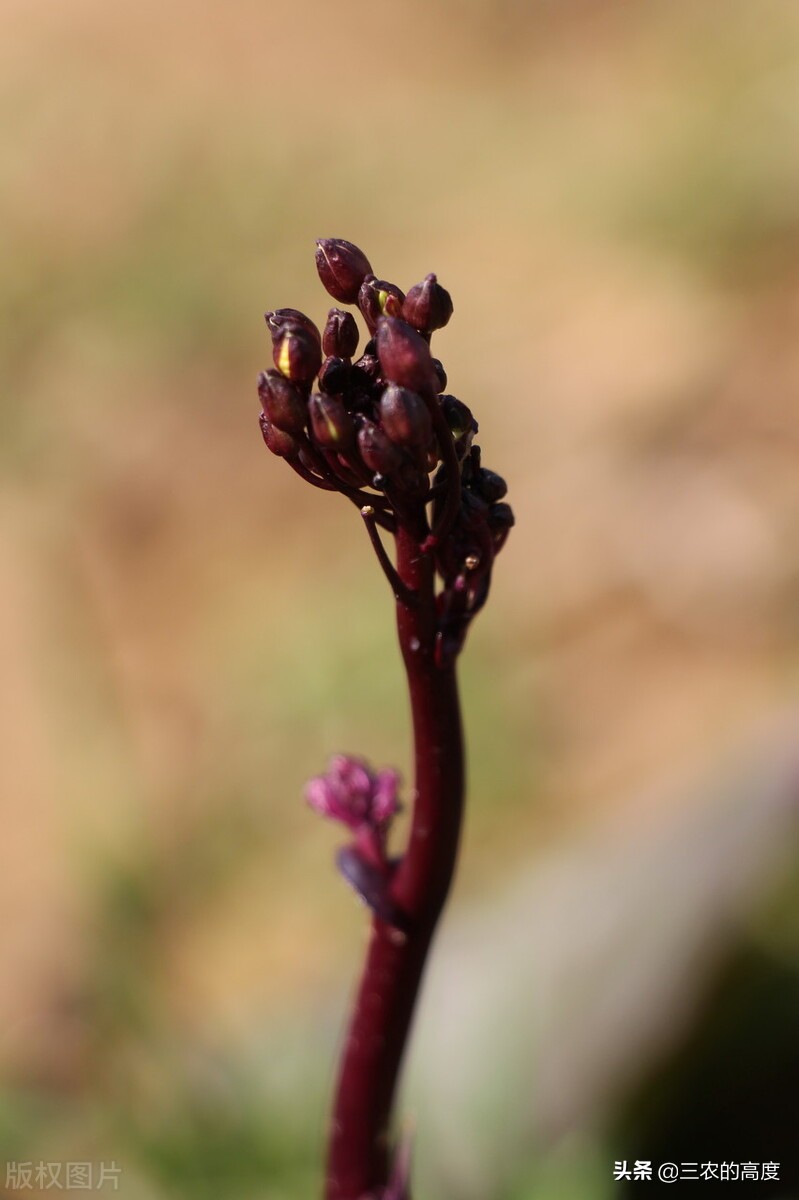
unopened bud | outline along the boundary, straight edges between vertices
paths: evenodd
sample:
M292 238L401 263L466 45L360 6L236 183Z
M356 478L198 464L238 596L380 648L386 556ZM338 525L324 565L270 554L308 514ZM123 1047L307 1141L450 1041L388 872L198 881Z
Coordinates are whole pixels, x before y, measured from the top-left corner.
M342 394L347 389L350 371L349 365L342 358L334 357L329 357L324 360L319 373L318 384L320 391L330 394Z
M488 521L492 528L497 528L512 527L515 523L514 515L510 505L506 503L502 502L491 506L488 516Z
M436 390L438 394L445 392L448 382L448 378L442 362L438 358L433 358L432 361L437 380Z
M269 422L281 431L298 434L303 432L307 417L306 406L303 397L294 386L285 376L274 370L258 375L258 394L265 414Z
M470 410L462 401L451 395L443 395L438 398L449 428L453 436L456 440L466 435L477 431L477 425Z
M294 458L299 455L300 445L292 434L279 429L270 422L264 413L261 413L259 419L264 442L270 451L277 456L283 458Z
M427 446L432 435L432 423L429 410L423 399L415 393L392 383L384 392L380 401L380 419L382 427L392 442L398 445L413 447Z
M354 363L352 369L352 378L353 386L368 389L379 379L381 372L380 362L374 354L365 354Z
M361 250L351 243L342 239L321 239L317 241L316 260L317 269L322 283L328 292L339 302L351 304L357 300L359 291L365 277L372 273L371 265Z
M423 281L410 289L404 301L402 312L403 318L419 332L429 334L447 324L453 312L452 300L448 291L438 284L436 274L429 274Z
M371 333L375 330L378 321L382 316L400 317L405 296L399 288L388 282L376 279L370 275L364 281L360 289L358 297L358 305Z
M287 326L300 326L313 336L317 342L321 341L319 330L313 321L305 314L298 310L291 308L282 308L277 310L273 310L264 314L267 325L273 339Z
M405 322L388 316L380 320L377 331L377 348L381 366L386 379L420 394L438 390L438 380L428 346L424 339Z
M341 450L352 443L354 436L354 427L352 419L339 396L315 394L310 397L308 409L313 438L317 445L324 449Z
M294 383L310 383L319 371L322 358L320 343L302 326L294 324L286 324L276 335L273 342L273 359L278 370Z
M507 493L507 485L504 479L496 473L486 468L480 468L476 481L479 492L486 501L492 504L503 499Z
M515 525L515 518L511 507L507 503L502 502L492 505L487 514L487 520L494 542L495 552L499 551L504 544L510 530Z
M322 338L322 348L326 355L341 358L351 358L356 351L359 339L359 333L357 324L352 314L333 307L329 312Z
M356 844L342 847L336 852L336 863L341 874L371 911L382 921L404 932L409 931L409 922L407 917L391 898L390 889L391 869L385 855L384 838L368 829L361 829ZM392 1194L384 1189L377 1193L369 1192L361 1200L388 1200ZM403 1200L399 1193L396 1200ZM404 1200L409 1200L405 1192Z
M368 419L362 417L358 432L358 444L362 460L370 471L386 476L394 474L402 464L402 455L400 451L389 438L385 432Z

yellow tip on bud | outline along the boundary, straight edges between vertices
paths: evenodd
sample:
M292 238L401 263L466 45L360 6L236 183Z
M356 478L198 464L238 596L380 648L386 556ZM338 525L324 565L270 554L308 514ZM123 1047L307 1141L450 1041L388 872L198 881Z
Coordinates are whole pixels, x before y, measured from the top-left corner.
M284 375L289 377L291 368L290 347L290 337L285 337L282 342L279 353L277 364L279 371Z

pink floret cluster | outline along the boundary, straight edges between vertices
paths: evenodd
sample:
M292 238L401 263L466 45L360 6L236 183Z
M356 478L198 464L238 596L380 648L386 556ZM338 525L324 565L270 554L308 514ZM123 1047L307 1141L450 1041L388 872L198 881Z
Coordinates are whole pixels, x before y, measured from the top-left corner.
M398 797L400 777L396 770L386 769L375 771L361 758L340 754L332 757L326 773L311 779L305 787L305 797L310 806L325 817L339 821L356 833L365 829L384 832L401 807Z

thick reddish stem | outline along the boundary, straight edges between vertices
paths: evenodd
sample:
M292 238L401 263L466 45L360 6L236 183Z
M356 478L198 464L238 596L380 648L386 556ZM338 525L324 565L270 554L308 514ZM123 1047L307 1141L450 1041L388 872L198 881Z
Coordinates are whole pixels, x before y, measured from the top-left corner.
M416 791L408 846L392 883L392 899L410 919L407 935L375 917L366 962L342 1056L331 1129L325 1194L326 1200L361 1200L388 1182L391 1114L400 1068L430 943L451 883L457 855L463 802L464 760L458 692L454 666L438 669L433 661L436 626L433 565L430 556L421 554L418 539L402 527L397 533L397 568L404 585L418 594L416 606L397 605L398 634L409 686L414 742Z

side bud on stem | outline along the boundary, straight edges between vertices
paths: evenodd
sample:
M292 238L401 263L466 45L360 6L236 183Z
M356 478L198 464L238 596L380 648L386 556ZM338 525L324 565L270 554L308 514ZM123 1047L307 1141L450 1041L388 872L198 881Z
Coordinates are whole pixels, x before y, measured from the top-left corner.
M338 852L337 861L342 874L366 904L382 919L401 927L404 923L401 913L389 899L388 890L395 865L388 860L386 842L391 823L401 808L398 798L399 773L391 769L375 771L362 759L346 755L336 755L330 761L327 773L310 780L305 789L306 801L320 814L345 825L354 835L354 842Z

